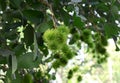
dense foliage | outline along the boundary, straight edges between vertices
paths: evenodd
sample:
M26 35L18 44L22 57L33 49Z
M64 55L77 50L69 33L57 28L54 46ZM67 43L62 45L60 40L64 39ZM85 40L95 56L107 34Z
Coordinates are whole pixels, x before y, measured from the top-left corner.
M120 39L119 35L120 31L120 25L119 27L120 19L120 0L0 0L0 64L0 68L7 72L5 77L3 80L7 83L48 83L50 79L55 79L54 74L48 74L53 67L57 71L58 68L63 67L67 64L70 59L77 55L78 49L76 49L72 46L77 46L77 48L81 49L81 44L83 43L87 45L87 52L91 53L96 63L99 64L106 61L108 56L105 46L108 44L107 40L112 37L116 46L116 51L120 50L117 43ZM68 72L68 79L72 78L73 69ZM80 75L77 77L78 81L81 81L82 77ZM50 63L50 65L47 64Z

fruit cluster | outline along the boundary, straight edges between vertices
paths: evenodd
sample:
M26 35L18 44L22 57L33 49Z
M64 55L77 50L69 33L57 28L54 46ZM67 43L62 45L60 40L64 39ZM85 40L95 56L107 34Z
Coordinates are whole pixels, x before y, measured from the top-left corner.
M92 50L93 58L96 58L97 62L97 63L101 63L105 61L106 61L106 60L108 56L108 54L107 54L105 46L109 45L108 44L107 39L104 34L104 37L103 34L98 33L100 32L92 32L95 34L92 34L90 29L84 29L82 32L80 37L81 41L85 42L88 46L88 50L90 48Z
M94 53L93 58L96 58L98 64L105 62L107 59L108 55L105 47L108 45L107 38L106 36L105 38L105 34L103 37L103 34L96 33L94 36L95 48L94 46L93 53Z
M49 29L44 33L43 38L48 48L52 51L52 55L55 60L52 64L53 68L57 69L57 68L61 66L65 66L67 64L68 60L72 58L74 54L74 52L72 52L72 51L67 44L67 41L68 37L67 39L69 32L69 31L68 27L67 27L63 25L61 26L56 27L58 28L53 29Z
M82 76L79 74L78 73L79 68L77 67L73 67L75 68L70 69L68 72L67 78L70 79L75 75L76 78L77 76L77 80L79 83L82 79ZM78 74L75 74L76 73Z

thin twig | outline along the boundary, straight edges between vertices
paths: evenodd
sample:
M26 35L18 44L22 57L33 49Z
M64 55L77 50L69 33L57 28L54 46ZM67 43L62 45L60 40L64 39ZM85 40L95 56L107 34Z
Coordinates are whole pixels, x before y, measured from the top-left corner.
M52 12L51 17L52 15L53 24L54 28L58 27L56 25L56 20L52 7L53 6L46 1L44 0L39 0L39 1L48 7L49 7L50 11Z

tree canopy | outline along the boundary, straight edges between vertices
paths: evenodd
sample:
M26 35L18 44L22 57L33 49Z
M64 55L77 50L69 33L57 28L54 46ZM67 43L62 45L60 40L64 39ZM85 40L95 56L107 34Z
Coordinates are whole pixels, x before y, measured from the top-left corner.
M76 56L79 49L81 49L81 44L83 43L87 45L87 52L92 53L92 55L95 60L96 64L101 64L107 60L108 54L105 47L108 45L108 39L112 38L114 40L116 48L115 50L118 51L120 50L117 44L120 39L119 35L120 35L120 0L0 0L0 59L1 69L7 72L4 81L8 83L47 83L54 78L54 75L50 75L49 72L53 67L56 70L61 67L66 66L69 60ZM41 69L36 70L41 66L46 67L45 70L47 70L43 73ZM68 71L68 79L72 77L73 71ZM81 76L78 76L78 81L81 81ZM52 65L46 66L49 62ZM77 50L72 46L76 46Z

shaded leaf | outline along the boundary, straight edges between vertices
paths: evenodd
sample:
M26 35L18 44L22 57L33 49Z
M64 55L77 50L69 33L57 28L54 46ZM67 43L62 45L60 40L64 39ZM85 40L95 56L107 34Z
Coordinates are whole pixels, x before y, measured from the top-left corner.
M79 28L81 28L85 25L84 24L81 19L80 17L74 16L73 17L73 25Z
M106 23L105 25L104 23L104 28L106 36L109 38L113 37L114 36L119 34L120 30L119 26L118 28L117 25L108 23Z
M24 41L28 47L29 46L34 42L34 30L32 26L31 25L27 25L25 30L23 31L24 33Z
M14 3L14 6L15 4L18 8L23 0L9 0L13 3Z
M114 5L113 7L112 5L111 11L112 13L117 14L118 14L119 9L118 8L118 7Z
M62 9L58 10L60 11L59 14L60 13L62 17L60 18L64 21L65 25L69 25L70 23L71 16L65 11ZM58 14L59 13L57 13L57 14Z
M30 22L37 24L42 22L44 17L43 13L39 11L35 10L25 10L24 9L23 14Z
M30 74L26 74L23 79L22 82L23 83L33 83L32 79L32 75Z
M18 71L14 73L16 74L12 75L12 71L9 69L6 74L5 81L4 79L5 83L21 83L22 80L20 74L18 74Z
M27 53L26 53L22 55L18 58L18 66L19 70L21 68L34 68L38 66L40 64L41 60L40 56L38 56L38 59L34 61L34 53L33 52L29 52Z
M0 10L4 11L6 8L6 1L4 0L0 0Z
M52 21L48 21L50 22L45 22L41 24L37 30L37 31L42 33L46 31L48 29L53 28L53 24Z
M10 24L9 29L15 29L22 25L22 23L20 22L15 22L17 23Z
M104 3L98 3L100 4L96 5L97 8L95 8L102 12L109 11L109 6Z
M22 52L25 52L25 49L23 44L21 44L17 45L14 49L15 55L18 56L24 53Z
M7 64L7 61L6 57L4 57L0 56L0 64Z

